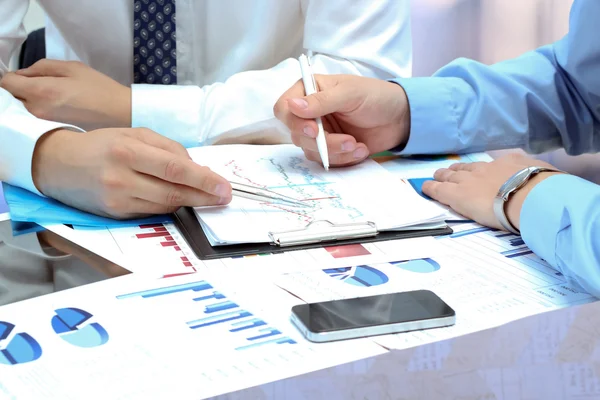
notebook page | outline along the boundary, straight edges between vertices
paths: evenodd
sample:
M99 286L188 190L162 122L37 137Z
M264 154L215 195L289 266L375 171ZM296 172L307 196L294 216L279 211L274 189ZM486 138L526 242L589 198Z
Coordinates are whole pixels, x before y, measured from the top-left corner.
M442 217L441 211L430 202L420 197L410 185L401 182L377 163L369 160L353 167L324 170L322 166L306 159L301 149L291 145L256 146L250 145L229 145L189 149L190 155L195 161L210 168L230 181L262 187L305 202L313 206L312 208L298 208L277 204L269 204L236 197L227 206L195 208L196 214L205 229L210 229L212 242L219 244L269 242L269 233L301 229L312 222L325 220L335 224L373 222L380 231L394 229L426 222L439 221Z

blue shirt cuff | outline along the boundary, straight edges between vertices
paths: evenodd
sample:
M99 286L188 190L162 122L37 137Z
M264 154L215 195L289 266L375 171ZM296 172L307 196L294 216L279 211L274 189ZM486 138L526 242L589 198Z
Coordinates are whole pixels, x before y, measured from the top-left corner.
M559 265L556 258L558 234L571 224L571 218L565 218L565 212L568 204L574 201L568 197L576 196L577 193L582 194L589 190L588 185L594 185L576 176L565 174L559 174L547 178L536 185L527 196L523 204L520 215L520 229L522 238L531 250L554 267Z
M406 146L392 149L392 151L406 155L423 154L455 153L463 147L458 133L459 105L455 99L456 87L461 84L461 79L428 77L429 78L399 78L392 81L402 86L407 96L410 110L410 136Z

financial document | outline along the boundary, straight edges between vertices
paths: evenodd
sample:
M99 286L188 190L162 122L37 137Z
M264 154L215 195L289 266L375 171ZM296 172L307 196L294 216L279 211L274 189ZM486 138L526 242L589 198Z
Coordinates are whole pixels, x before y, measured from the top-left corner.
M418 195L410 185L400 185L393 175L372 160L348 168L325 171L319 164L306 160L302 150L292 145L262 146L233 145L189 149L190 156L198 163L208 166L214 171L231 181L267 189L302 201L311 207L302 208L270 203L266 203L235 197L229 205L221 207L204 207L194 209L212 245L258 242L271 242L270 233L302 229L312 222L328 221L334 224L340 224L373 222L379 231L397 229L425 223L443 222L443 213L435 206Z
M316 345L306 341L289 321L290 308L299 300L266 282L260 282L230 284L228 280L204 274L197 274L166 280L142 279L136 274L2 307L0 324L0 398L64 400L90 398L127 399L170 398L198 400L385 353L384 349L367 339Z
M448 251L437 256L415 259L402 258L383 263L360 264L349 262L345 267L317 268L312 271L301 271L283 275L275 281L282 288L307 302L313 302L367 296L377 294L424 289L434 291L457 312L457 323L451 327L410 332L372 338L386 348L400 349L451 338L486 329L534 314L573 305L596 301L594 297L569 284L552 269L537 267L530 264L513 262L501 254L482 254L477 245L467 248L453 242L456 238L447 237L436 240L448 247Z

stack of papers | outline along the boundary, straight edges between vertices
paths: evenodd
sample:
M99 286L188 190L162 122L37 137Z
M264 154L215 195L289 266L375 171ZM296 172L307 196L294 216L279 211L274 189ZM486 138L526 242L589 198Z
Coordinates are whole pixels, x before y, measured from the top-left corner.
M228 206L195 208L195 213L212 246L245 243L263 243L271 241L270 233L304 229L312 222L327 221L333 224L365 223L370 222L376 225L378 231L444 228L444 213L441 209L417 194L410 184L401 181L374 161L368 160L356 166L325 171L321 165L306 159L301 149L291 145L259 146L237 145L189 148L190 157L200 164L205 165L232 182L261 187L311 204L312 208L299 208L261 202L235 197Z

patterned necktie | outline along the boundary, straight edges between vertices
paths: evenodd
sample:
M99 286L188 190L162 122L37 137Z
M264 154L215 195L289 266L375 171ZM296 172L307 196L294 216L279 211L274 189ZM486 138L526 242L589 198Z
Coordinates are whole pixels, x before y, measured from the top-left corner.
M134 83L157 84L177 84L176 57L176 17L175 0L134 0L134 38L133 45Z

